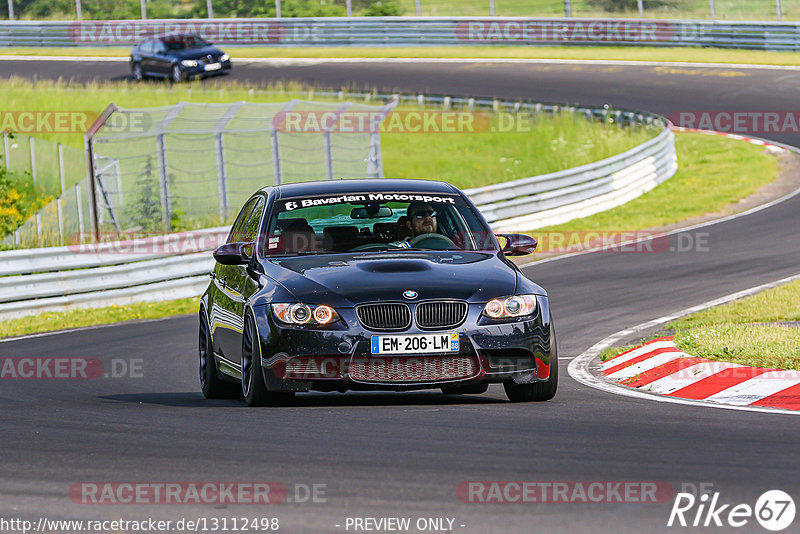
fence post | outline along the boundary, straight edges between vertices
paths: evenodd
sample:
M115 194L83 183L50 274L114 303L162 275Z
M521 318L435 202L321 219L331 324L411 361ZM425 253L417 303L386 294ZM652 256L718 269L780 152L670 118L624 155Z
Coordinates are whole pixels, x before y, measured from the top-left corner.
M715 18L715 0L709 0L710 4L709 3L710 13L710 17L713 21Z
M223 132L217 132L215 135L216 161L217 165L218 181L219 207L221 220L221 224L224 224L228 216L228 202L227 181L224 148Z
M346 0L346 9L347 17L352 17L352 0Z
M421 14L421 9L420 0L415 0L416 14L418 16L422 15ZM12 0L8 0L10 1Z
M80 182L75 185L76 202L77 208L78 222L78 226L80 238L79 243L83 243L84 226L82 205Z
M491 16L495 16L495 5L494 0L489 0L489 4L490 14Z
M146 5L146 0L140 0L141 19L144 20L148 19L147 18Z
M332 144L331 139L331 135L330 131L326 130L323 134L324 153L325 163L326 176L327 180L334 180L333 165Z
M64 237L63 210L62 203L63 205L63 198L65 191L65 174L64 170L63 147L62 143L58 143L59 176L60 178L60 194L57 201L57 210L60 241L60 245L64 245Z
M374 132L370 134L369 156L367 172L367 178L380 178L383 176L382 167L382 162L379 133Z
M565 17L570 17L572 16L571 5L571 1L569 0L564 0L564 5Z
M271 146L273 165L273 170L275 185L279 185L282 184L282 171L279 140L278 135L278 130L273 129L270 133L271 141Z
M778 22L782 22L782 15L781 10L782 12L781 5L781 0L776 0L776 18Z
M637 0L637 6L639 18L643 18L644 14L644 11L643 0Z
M275 0L276 17L279 18L281 18L281 1L279 0Z
M171 212L169 187L166 164L165 133L159 133L156 138L158 167L159 175L160 194L162 221L164 231L169 232L171 229Z
M76 8L76 13L77 19L78 21L82 21L82 9L81 0L75 0Z
M29 144L31 172L32 180L34 187L36 186L37 173L36 173L35 150L34 137L30 136L29 138Z
M10 168L9 161L10 163L9 155L10 157L9 145L9 141L8 132L4 130L3 134L4 138L4 162L6 170L10 172Z
M13 0L8 0L8 4L9 20L14 20L14 11Z
M212 19L214 18L213 11L212 0L207 0L207 15L208 19Z

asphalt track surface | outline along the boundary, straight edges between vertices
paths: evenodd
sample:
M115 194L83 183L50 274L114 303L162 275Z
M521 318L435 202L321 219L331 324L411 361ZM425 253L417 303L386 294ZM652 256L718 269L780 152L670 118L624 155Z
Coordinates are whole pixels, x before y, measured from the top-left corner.
M196 377L196 318L182 317L0 343L0 356L93 356L105 361L140 359L144 378L103 378L81 381L3 381L0 385L0 517L145 518L258 516L279 517L283 532L345 532L345 517L455 517L454 532L650 532L691 531L666 526L672 501L655 504L464 504L455 497L458 483L473 480L580 481L665 481L678 491L682 484L712 483L722 503L754 505L761 492L779 488L800 499L800 419L785 415L741 412L643 401L589 389L572 380L565 371L569 360L600 339L619 330L718 297L800 272L800 195L756 213L671 237L671 247L656 253L594 253L528 267L524 272L549 290L559 335L561 384L557 398L544 404L509 404L498 387L481 396L444 396L438 393L306 394L293 408L249 409L234 401L204 401ZM681 110L795 110L800 72L750 69L508 64L417 63L280 66L238 63L232 76L217 81L265 82L291 79L331 87L372 88L634 107L666 114ZM294 484L326 484L326 502L223 506L173 505L90 505L74 503L67 494L74 483L88 481L266 481ZM127 77L126 63L0 62L0 76L111 80ZM800 146L800 137L787 133L767 137ZM688 251L668 250L688 244L708 243ZM746 531L765 531L751 518Z

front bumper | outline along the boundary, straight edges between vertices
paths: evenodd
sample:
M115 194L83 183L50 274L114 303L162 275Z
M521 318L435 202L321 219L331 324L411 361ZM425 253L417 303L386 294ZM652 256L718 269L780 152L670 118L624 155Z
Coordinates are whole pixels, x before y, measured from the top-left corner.
M272 391L414 390L487 383L513 382L520 384L546 380L550 372L551 354L555 354L555 347L551 347L552 333L548 297L539 296L536 314L530 317L502 322L495 322L481 315L484 304L470 304L467 318L462 325L445 331L458 333L459 349L458 353L381 356L370 354L371 336L383 333L366 330L358 321L354 309L337 309L343 321L325 329L287 327L276 322L268 306L259 306L254 310L261 345L262 367L266 385ZM432 333L412 327L400 334Z
M224 62L220 62L220 68L215 70L205 70L206 64L200 64L194 67L189 67L182 65L180 67L186 78L212 76L222 74L229 74L232 68L231 61L229 60Z

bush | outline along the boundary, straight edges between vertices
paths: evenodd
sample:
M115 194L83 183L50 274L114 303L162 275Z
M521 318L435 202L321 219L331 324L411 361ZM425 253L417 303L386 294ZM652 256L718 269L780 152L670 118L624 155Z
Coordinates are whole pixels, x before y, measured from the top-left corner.
M34 188L28 172L19 180L9 174L0 157L0 238L10 234L25 223L25 221L45 205L52 201L53 197L47 196L41 191Z
M381 1L379 0L368 5L364 12L364 16L397 16L402 15L403 11L401 7L392 0L385 0Z

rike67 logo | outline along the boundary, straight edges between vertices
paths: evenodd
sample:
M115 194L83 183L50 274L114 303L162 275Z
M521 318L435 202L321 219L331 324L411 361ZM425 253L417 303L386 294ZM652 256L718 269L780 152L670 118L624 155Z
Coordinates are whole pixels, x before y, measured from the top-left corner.
M792 497L782 490L770 490L763 493L756 501L754 506L745 503L735 504L721 502L720 492L706 493L697 496L693 493L677 493L667 524L668 527L676 526L683 527L732 527L737 528L752 524L753 519L764 528L771 531L781 531L789 527L794 521L796 510Z

